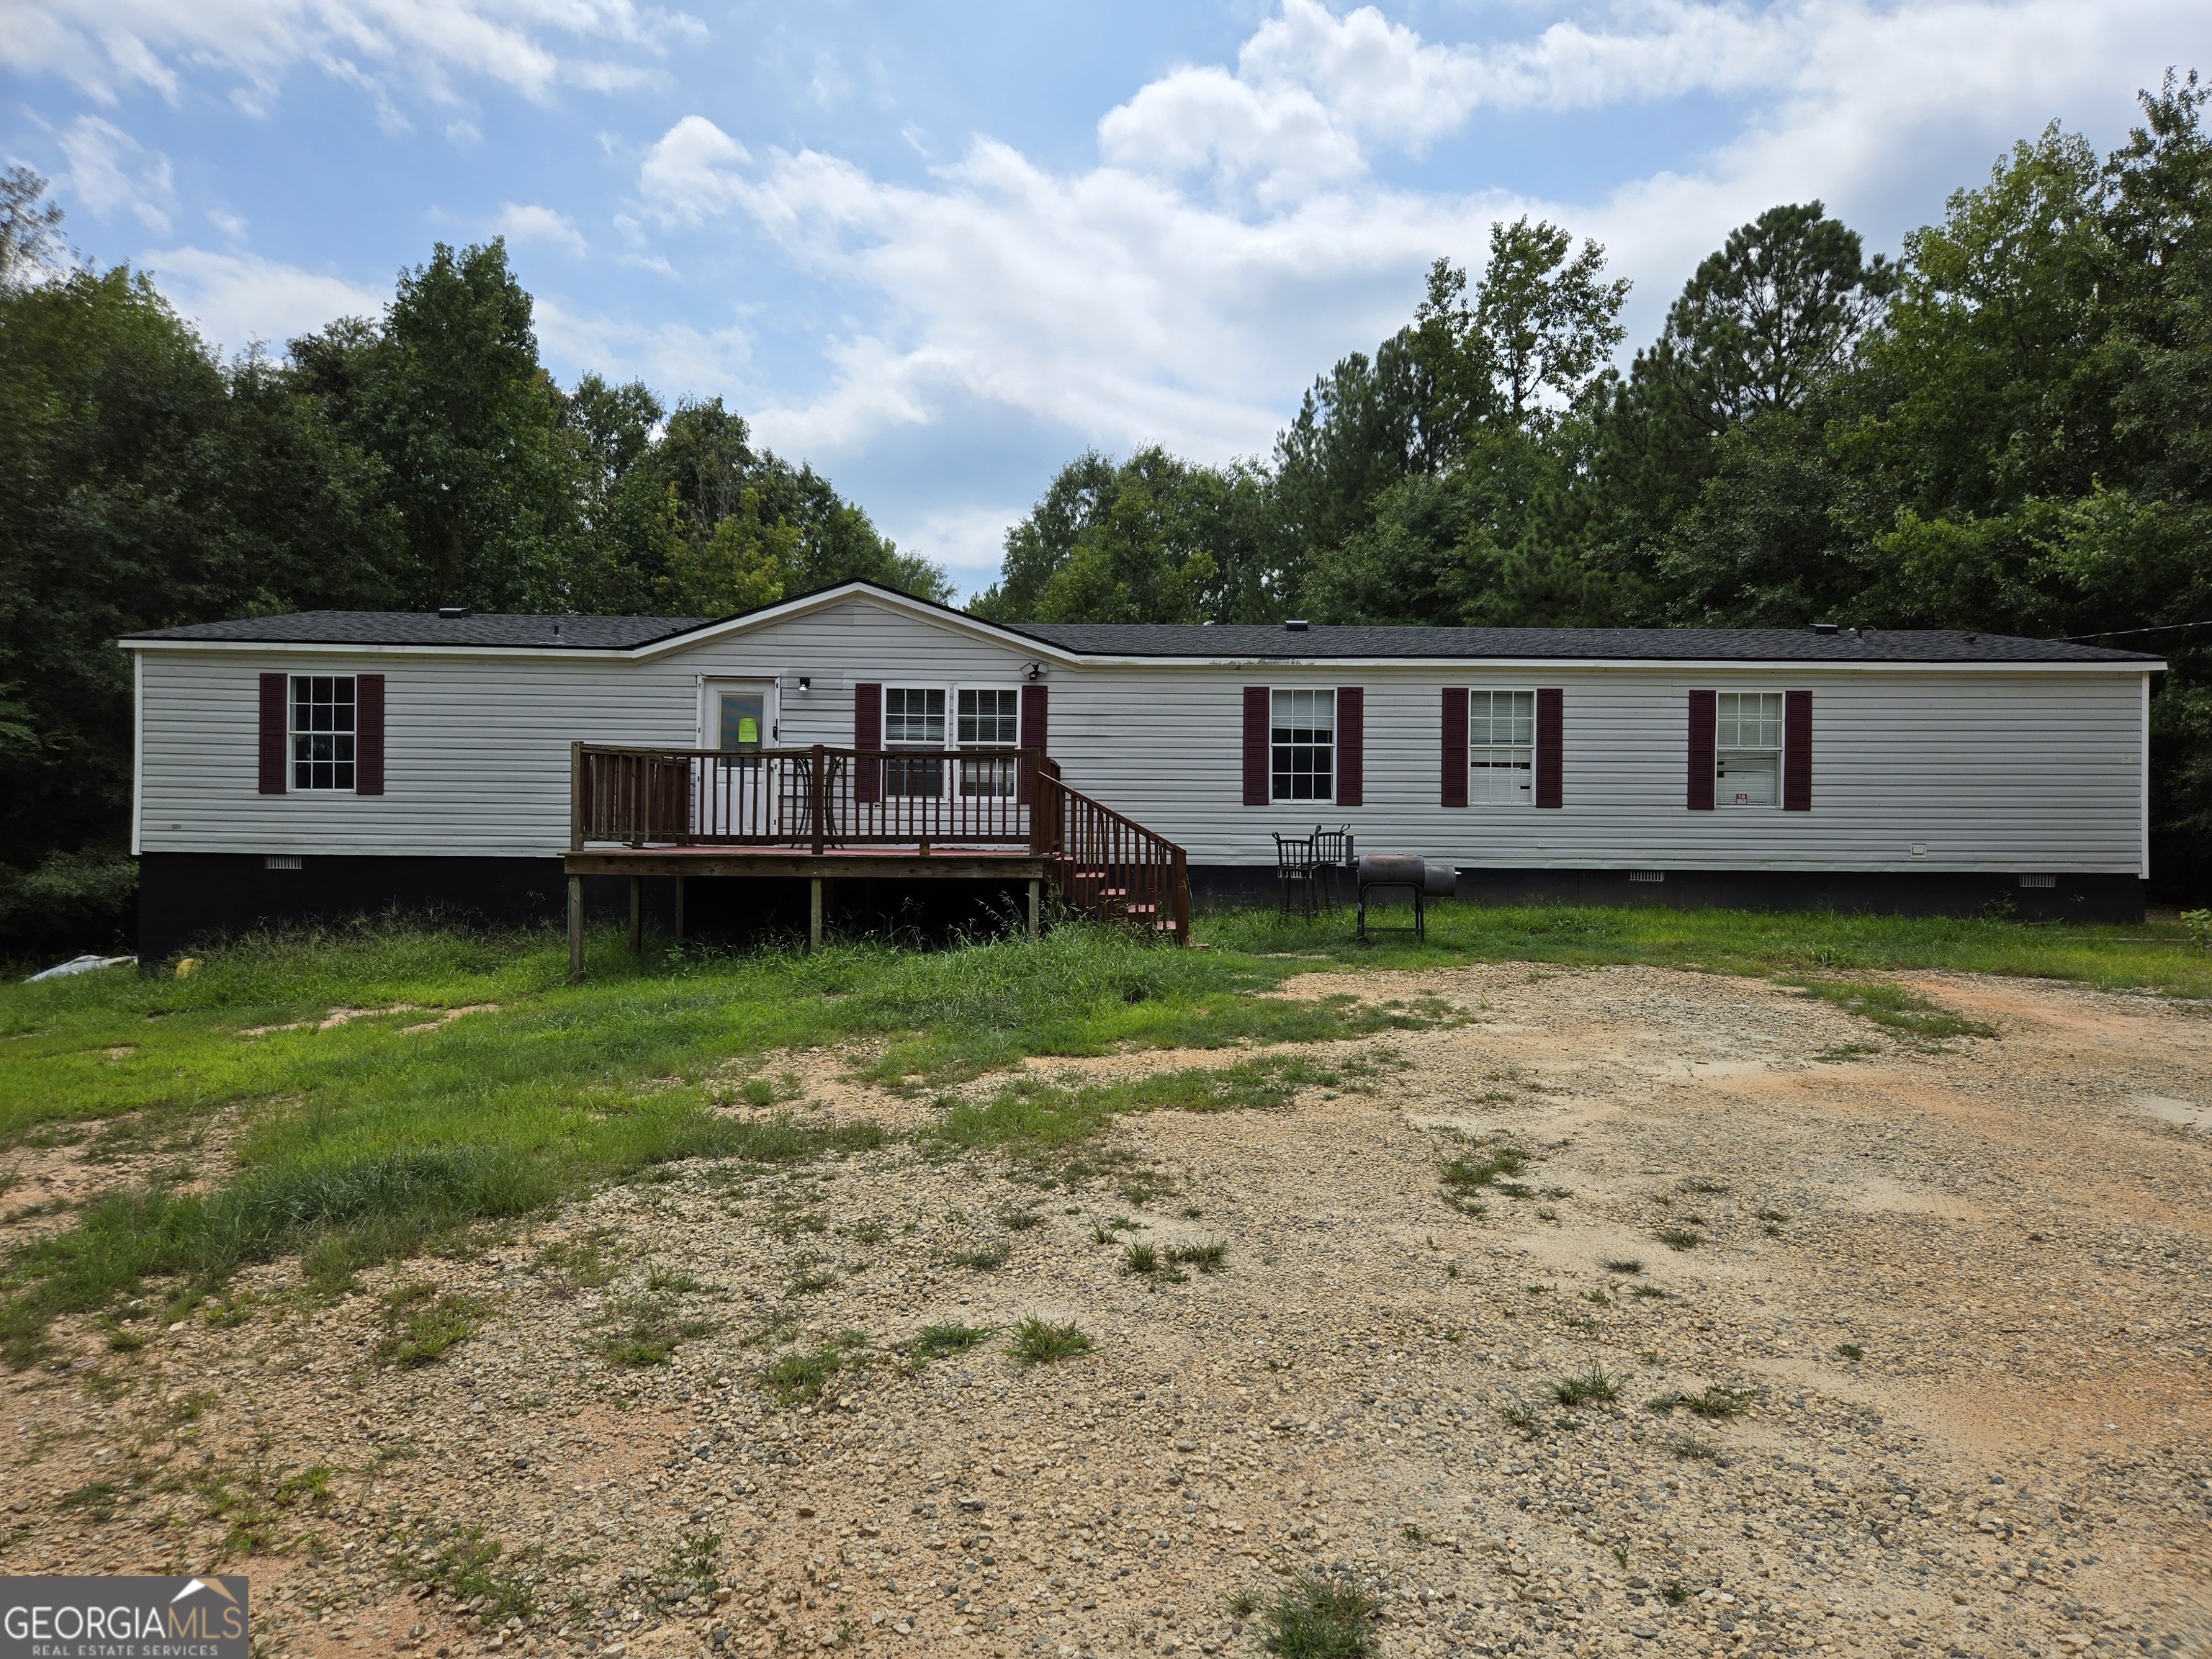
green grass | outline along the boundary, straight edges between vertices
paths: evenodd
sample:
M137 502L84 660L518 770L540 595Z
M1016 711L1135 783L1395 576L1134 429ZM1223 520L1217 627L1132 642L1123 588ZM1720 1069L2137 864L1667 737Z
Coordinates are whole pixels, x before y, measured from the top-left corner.
M1528 961L1583 966L1624 963L1802 977L1929 969L2068 980L2107 989L2148 989L2191 997L2212 997L2212 957L2198 954L2188 929L2178 921L2048 926L1993 919L1909 917L1857 913L1551 905L1490 906L1448 900L1428 907L1426 944L1385 934L1367 951L1352 946L1349 923L1339 916L1282 918L1258 908L1200 918L1196 934L1219 952L1284 952L1334 966L1430 967L1469 961Z
M1071 1322L1054 1325L1034 1316L1027 1316L1014 1328L1011 1352L1024 1364L1030 1365L1051 1363L1083 1354L1092 1347L1092 1340Z
M457 1294L440 1294L433 1284L416 1280L395 1288L383 1299L384 1331L373 1346L373 1355L382 1363L408 1369L434 1363L478 1329L489 1308L482 1299Z
M684 1314L672 1297L649 1293L613 1304L608 1310L607 1322L593 1343L598 1352L615 1364L639 1367L667 1364L681 1343L711 1334L716 1328L714 1322Z
M1073 1087L1030 1077L1015 1080L983 1102L956 1100L923 1138L949 1150L1017 1148L1031 1156L1048 1156L1091 1139L1119 1115L1162 1110L1206 1112L1244 1109L1279 1109L1290 1104L1300 1087L1335 1085L1347 1073L1346 1066L1321 1066L1304 1055L1263 1054L1225 1066L1183 1068L1111 1084ZM1337 1036L1354 1035L1373 1024L1346 1013Z
M1255 996L1294 969L1213 953L1156 949L1109 930L1064 927L1038 945L1007 939L926 953L855 943L812 955L658 951L634 963L612 932L590 939L590 981L571 987L555 935L486 936L391 925L252 939L207 953L192 977L141 979L124 970L0 988L0 1148L86 1124L151 1117L225 1121L236 1173L215 1190L185 1194L156 1187L110 1194L9 1265L0 1340L18 1364L39 1354L54 1316L100 1310L156 1274L214 1290L238 1267L301 1251L318 1283L338 1290L359 1266L408 1256L473 1223L527 1214L591 1186L691 1157L781 1164L870 1149L884 1139L871 1124L822 1131L781 1121L741 1122L717 1112L718 1070L732 1057L866 1038L884 1046L872 1075L897 1087L952 1083L1035 1054L1091 1055L1128 1045L1197 1046L1342 1036L1425 1023L1427 1015ZM1000 1101L949 1117L940 1137L953 1146L1081 1140L1121 1110L1280 1104L1314 1068L1255 1059L1205 1076L1179 1073L1128 1089ZM403 1002L433 1009L495 1003L495 1008L409 1035L427 1013L397 1013L319 1029L331 1008L387 1009Z
M1528 1154L1510 1144L1494 1139L1476 1142L1469 1152L1438 1160L1439 1183L1447 1204L1462 1213L1475 1217L1484 1215L1486 1207L1477 1196L1486 1188L1494 1188L1510 1196L1528 1196L1531 1190L1505 1179L1522 1173L1528 1162Z
M1647 1403L1650 1410L1665 1416L1678 1408L1708 1420L1726 1420L1743 1414L1750 1409L1751 1392L1713 1384L1697 1395L1678 1392L1654 1398Z
M1591 1402L1610 1402L1618 1400L1621 1389L1621 1380L1608 1374L1599 1364L1593 1363L1583 1370L1553 1382L1550 1389L1553 1398L1560 1404L1571 1407Z
M1998 1034L1995 1027L1954 1014L1923 997L1897 986L1881 981L1809 979L1799 982L1808 994L1906 1037L1936 1042L1956 1036L1994 1037Z
M1262 1645L1280 1659L1368 1659L1376 1650L1373 1626L1378 1609L1377 1601L1347 1576L1307 1574L1283 1589L1264 1615L1267 1629Z
M909 1346L909 1353L917 1364L968 1352L977 1346L991 1334L992 1328L974 1328L954 1322L924 1326Z
M1966 969L2191 995L2212 994L2212 965L2177 924L2046 928L2000 921L1445 903L1431 907L1427 945L1390 935L1359 953L1340 915L1309 922L1251 909L1200 918L1201 951L1154 948L1112 930L1066 926L1036 945L1010 937L927 952L842 942L812 956L657 945L634 961L615 929L589 937L586 983L568 985L562 941L553 931L496 935L386 922L251 938L206 952L192 977L138 977L125 969L0 989L0 1150L98 1130L98 1147L204 1139L194 1163L221 1158L222 1179L201 1192L157 1185L111 1193L79 1211L74 1225L16 1254L0 1280L0 1344L17 1364L38 1356L56 1315L99 1312L159 1275L169 1297L217 1292L236 1267L296 1253L321 1289L343 1290L360 1267L417 1255L483 1222L526 1215L597 1185L692 1157L781 1164L866 1151L884 1137L868 1124L826 1132L786 1121L738 1123L716 1108L764 1093L725 1068L785 1049L864 1044L872 1079L905 1091L946 1087L1041 1056L1341 1039L1461 1018L1446 1005L1261 996L1314 967L1412 968L1505 958L1576 964L1631 961L1774 976L1914 1042L1971 1034L1980 1028L1877 977L1903 968ZM944 1152L994 1149L1065 1157L1124 1112L1280 1108L1304 1089L1354 1087L1385 1060L1260 1053L1230 1064L1091 1087L1024 1080L945 1109L926 1138ZM1479 1156L1446 1194L1471 1206L1483 1187L1514 1192L1504 1169L1480 1181ZM1126 1169L1115 1177L1137 1203L1171 1190L1158 1175ZM495 1006L411 1033L445 1008ZM319 1029L334 1008L386 1011Z
M782 1356L759 1373L761 1383L780 1404L788 1407L819 1402L839 1374L856 1372L867 1364L865 1335L849 1331L821 1345L812 1352L796 1352Z

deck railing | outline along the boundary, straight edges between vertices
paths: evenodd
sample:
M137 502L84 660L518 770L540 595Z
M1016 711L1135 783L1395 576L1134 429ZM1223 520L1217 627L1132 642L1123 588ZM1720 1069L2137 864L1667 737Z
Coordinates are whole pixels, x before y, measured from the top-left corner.
M781 848L821 854L848 848L1016 848L1043 858L1055 889L1072 908L1146 934L1188 943L1189 910L1187 860L1181 847L1065 784L1056 763L1036 750L900 750L826 748L743 751L617 747L578 743L571 750L571 851L592 845Z
M1040 761L1035 846L1048 854L1056 890L1071 908L1151 936L1187 945L1189 936L1189 899L1187 859L1182 848L1153 831L1061 782L1056 763L1046 757Z
M957 752L813 749L742 751L623 748L578 744L572 747L572 851L593 842L645 846L717 846L781 848L818 853L846 848L929 844L1029 847L1032 839L1030 804L1039 755L1011 748Z

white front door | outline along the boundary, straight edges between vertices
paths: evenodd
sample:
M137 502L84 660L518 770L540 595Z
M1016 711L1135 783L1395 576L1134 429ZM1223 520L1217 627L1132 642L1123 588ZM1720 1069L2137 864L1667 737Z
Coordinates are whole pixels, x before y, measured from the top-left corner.
M701 746L731 757L705 763L695 807L697 834L757 837L770 830L775 818L774 782L769 767L752 757L777 746L777 685L774 680L708 680L702 682Z

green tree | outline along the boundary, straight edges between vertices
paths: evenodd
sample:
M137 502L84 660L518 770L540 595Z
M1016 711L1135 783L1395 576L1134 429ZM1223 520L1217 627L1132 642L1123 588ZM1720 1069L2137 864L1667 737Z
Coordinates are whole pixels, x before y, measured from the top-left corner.
M634 488L649 491L659 507L660 567L654 590L664 608L720 616L850 580L866 580L941 603L950 598L951 587L941 570L882 538L862 509L843 500L819 473L753 448L746 423L716 400L679 402L661 437L633 470Z
M1557 406L1577 404L1624 335L1617 317L1631 286L1626 280L1603 280L1603 247L1587 240L1577 252L1571 234L1559 227L1524 217L1510 225L1492 226L1490 252L1472 309L1471 324L1507 419L1517 426L1544 422Z
M380 603L404 559L397 518L381 505L382 469L349 444L279 368L254 355L226 365L166 305L148 276L120 267L101 275L82 270L0 291L0 684L8 731L0 739L0 948L107 941L128 924L127 812L132 788L131 660L112 642L124 632L267 610Z
M971 604L974 613L1000 621L1218 622L1255 620L1273 611L1278 600L1267 589L1267 517L1262 481L1249 468L1213 469L1183 462L1149 446L1119 464L1091 451L1064 467L1029 515L1008 531L1001 580Z

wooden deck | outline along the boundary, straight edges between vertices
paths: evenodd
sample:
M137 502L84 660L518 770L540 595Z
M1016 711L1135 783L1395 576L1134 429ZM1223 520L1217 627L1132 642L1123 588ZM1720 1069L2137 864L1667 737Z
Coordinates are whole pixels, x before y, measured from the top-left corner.
M1025 880L1030 936L1039 934L1043 884L1048 881L1072 908L1175 945L1188 942L1188 891L1185 854L1171 842L1066 786L1041 750L1003 750L934 751L826 749L744 751L621 748L580 744L571 745L571 842L566 854L571 974L582 975L584 877L615 875L630 878L630 945L641 949L644 878L675 878L677 933L683 933L684 884L690 877L804 878L811 883L809 948L821 945L825 883L840 878Z

